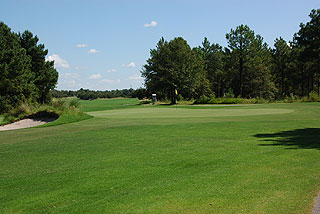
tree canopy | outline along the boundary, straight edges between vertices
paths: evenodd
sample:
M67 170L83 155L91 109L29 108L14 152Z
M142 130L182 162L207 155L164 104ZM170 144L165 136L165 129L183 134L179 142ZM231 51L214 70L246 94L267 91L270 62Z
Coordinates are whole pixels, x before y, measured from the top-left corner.
M145 83L149 90L153 91L158 94L160 98L169 98L174 104L175 100L175 91L177 90L183 97L199 97L205 90L209 90L209 84L205 85L206 83L204 64L204 60L196 51L191 49L187 42L183 38L179 37L169 42L165 41L163 37L158 43L156 49L152 49L150 52L151 57L147 61L142 72L142 75L145 79Z
M9 27L2 22L0 22L0 112L4 112L22 103L38 103L50 102L50 97L49 92L56 86L58 78L58 73L53 66L53 62L46 61L45 58L48 52L45 48L43 44L38 44L39 39L30 32L26 31L21 34L17 34L11 31Z
M293 40L289 42L280 37L275 40L274 48L269 47L261 35L257 34L247 25L240 25L226 34L228 47L224 48L218 44L211 44L205 36L202 46L191 49L186 40L180 37L167 41L161 37L155 49L151 49L149 58L140 73L145 79L145 85L149 93L157 93L161 99L169 99L174 103L175 92L176 88L182 96L187 99L197 98L201 96L216 97L233 96L247 98L281 99L290 96L305 96L317 89L319 96L320 90L320 9L311 11L310 16L311 20L305 24L300 24L300 31L294 35Z

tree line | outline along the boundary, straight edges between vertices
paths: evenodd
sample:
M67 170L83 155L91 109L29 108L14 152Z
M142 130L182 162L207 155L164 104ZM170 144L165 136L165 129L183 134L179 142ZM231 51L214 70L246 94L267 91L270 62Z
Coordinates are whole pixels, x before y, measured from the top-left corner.
M192 48L188 45L187 41L180 37L174 39L168 42L163 38L158 42L155 49L151 49L149 58L141 71L142 76L145 80L146 89L149 93L156 93L160 99L169 99L173 104L176 99L176 90L184 99L198 98L202 96L215 97L236 96L234 97L249 98L280 99L290 96L308 96L312 91L319 94L320 76L320 9L310 11L310 21L305 24L301 23L299 31L293 35L293 41L286 41L280 37L275 39L273 48L269 47L261 35L257 34L246 25L240 25L226 34L227 48L215 43L211 44L206 37L201 46Z
M76 91L68 90L52 90L52 96L56 98L71 97L76 97L83 100L93 100L99 98L116 98L120 97L129 98L137 98L141 99L149 97L149 94L148 94L146 89L142 88L135 89L129 88L131 89L120 89L122 90L117 89L115 90L97 91L86 89L81 88L81 89Z
M50 90L54 89L57 83L58 77L58 73L54 67L54 62L46 61L45 57L48 53L48 51L43 44L39 44L39 38L27 30L22 33L13 33L10 28L2 22L0 22L0 113L6 112L22 103L27 103L31 104L38 103L45 103L50 102L51 98L50 94Z

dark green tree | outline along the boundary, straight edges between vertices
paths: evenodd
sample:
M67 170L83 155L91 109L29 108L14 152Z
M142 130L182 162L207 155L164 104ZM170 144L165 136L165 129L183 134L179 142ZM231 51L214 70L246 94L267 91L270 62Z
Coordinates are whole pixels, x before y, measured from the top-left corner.
M289 67L290 59L291 49L287 42L282 38L280 36L279 40L278 37L275 41L274 45L274 49L272 50L273 56L273 69L274 79L276 86L279 90L279 97L283 98L285 96L289 96L289 91L290 85L288 73L289 71L288 65Z
M35 77L34 82L36 88L37 98L38 103L45 103L50 101L49 91L54 89L57 83L58 79L58 73L54 67L54 61L50 62L45 60L45 58L48 53L48 51L43 44L38 44L39 40L37 36L33 36L33 34L29 31L25 31L23 34L19 34L21 46L26 50L26 54L31 57L31 70Z
M25 49L21 47L19 37L15 33L11 32L10 28L2 22L0 22L0 112L4 112L24 102L34 102L35 89L34 82L35 75L31 71L31 59L27 55Z
M225 54L222 47L218 44L210 44L210 43L206 37L205 37L201 47L200 48L201 52L202 50L203 57L205 61L205 67L211 90L213 91L216 97L222 97L226 91L228 87L228 81L229 83L225 70Z
M254 40L250 46L249 51L248 63L246 65L248 77L246 81L245 87L246 97L260 97L268 99L273 99L277 91L277 90L273 81L271 69L272 61L272 50L268 47L267 43L263 42L263 38L259 35L256 35Z
M254 30L253 32L247 25L239 25L235 30L231 29L230 33L226 34L226 37L230 50L233 68L232 69L236 74L234 80L234 84L235 86L234 91L237 96L245 97L244 89L244 85L248 78L246 65L249 59L248 58L250 46L255 38Z
M167 42L162 38L158 43L156 49L151 49L150 54L150 58L148 59L146 64L141 72L143 77L145 78L145 83L147 90L153 93L157 93L163 99L167 98L171 100L172 103L175 103L175 89L185 98L199 97L203 94L200 93L205 93L208 87L205 81L204 61L197 51L191 49L187 43L183 38L179 37Z
M233 77L233 90L236 96L247 97L258 97L270 98L274 96L276 89L273 83L270 68L271 53L266 43L263 42L263 38L259 35L257 35L246 25L240 25L235 30L231 29L230 33L226 34L229 50L225 51L230 54L229 59L230 65L229 75Z
M319 85L320 63L320 9L314 10L311 11L309 16L311 20L305 24L301 23L299 33L295 34L294 38L301 49L302 49L300 57L304 64L303 68L304 70L306 80L307 88L308 93L314 90L315 78L317 78L318 92L319 94Z

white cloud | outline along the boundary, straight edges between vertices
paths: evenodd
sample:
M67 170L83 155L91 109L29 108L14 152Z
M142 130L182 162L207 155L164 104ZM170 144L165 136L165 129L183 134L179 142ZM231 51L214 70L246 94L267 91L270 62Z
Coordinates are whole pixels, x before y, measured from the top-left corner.
M101 78L101 74L94 74L90 76L89 79L100 79Z
M143 80L144 78L136 74L134 74L134 75L129 77L130 80Z
M121 82L119 78L117 81L117 83L120 83Z
M76 47L79 48L84 48L89 46L86 44L77 44Z
M152 23L148 23L144 24L144 27L156 27L158 23L155 21L150 22Z
M100 52L99 51L95 49L90 49L88 52L88 53L93 54Z
M58 54L53 54L49 56L45 59L48 61L54 61L54 64L56 68L69 68L70 66L68 62L60 57Z
M128 64L122 64L121 67L132 67L132 68L136 67L135 61L134 63L133 61Z
M89 67L76 66L73 68L76 70L87 70L88 68Z
M110 69L106 71L109 73L114 72L118 71L117 70L113 68L114 69Z
M80 78L79 74L75 73L61 73L59 76L59 81L58 85L63 87L69 88L73 88L79 86L80 86L78 82Z
M66 78L78 79L79 78L79 74L75 73L71 73L67 72L69 73L63 73L62 72L61 77Z
M102 80L101 81L101 82L106 83L114 83L115 81L114 80L104 79Z
M131 62L126 66L128 67L132 67L132 68L136 67L136 66L135 62Z

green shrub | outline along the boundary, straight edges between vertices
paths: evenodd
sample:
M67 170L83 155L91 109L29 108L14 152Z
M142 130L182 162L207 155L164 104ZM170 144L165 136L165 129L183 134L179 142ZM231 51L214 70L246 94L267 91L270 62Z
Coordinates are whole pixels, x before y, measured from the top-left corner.
M149 104L153 102L150 100L144 100L139 103L141 104Z
M269 101L262 98L256 98L246 99L238 97L239 98L229 97L219 98L215 98L213 97L209 98L205 96L202 96L193 103L196 104L257 104L268 103Z
M74 117L78 117L77 115L81 116L82 118L86 118L82 115L86 113L84 113L80 111L78 107L79 103L77 99L68 100L58 99L53 101L49 104L40 105L38 104L28 104L24 103L14 108L13 108L5 114L4 115L4 119L5 123L9 123L25 118L32 117L32 115L37 115L35 114L42 113L47 112L48 114L57 115L74 115Z
M210 100L210 98L204 95L201 96L201 97L194 102L194 104L208 104Z
M225 97L230 98L234 98L234 94L232 89L230 88L226 94L225 93Z
M183 101L184 99L182 95L180 94L178 94L177 99L177 101Z
M314 92L309 93L309 97L308 98L310 102L319 102L320 101L319 96L316 92L312 91Z
M77 108L78 108L80 104L78 99L73 99L69 101L69 106L71 106Z

